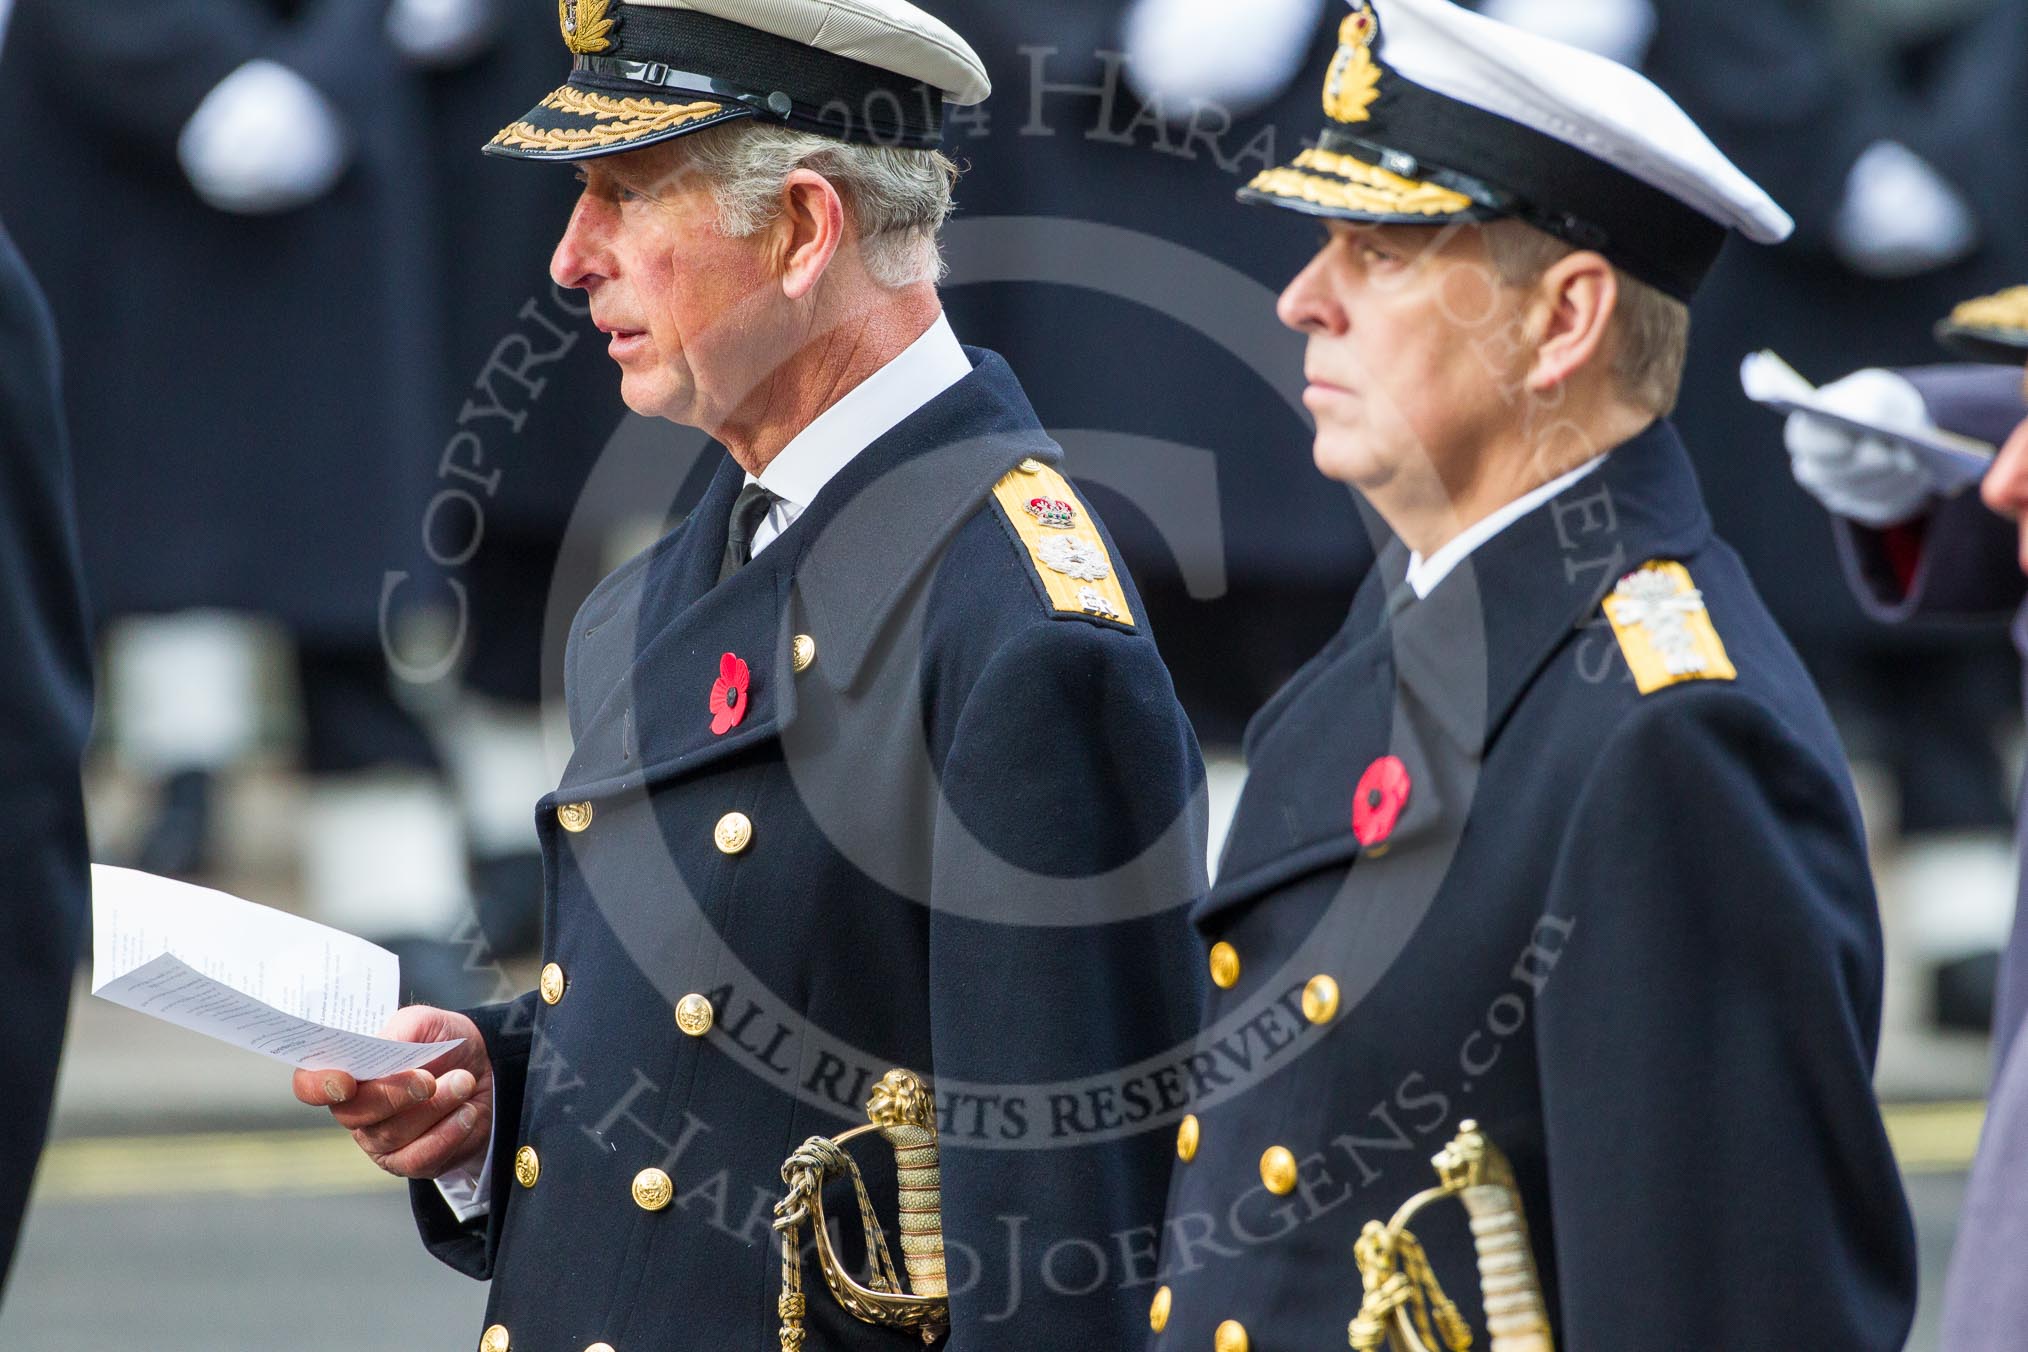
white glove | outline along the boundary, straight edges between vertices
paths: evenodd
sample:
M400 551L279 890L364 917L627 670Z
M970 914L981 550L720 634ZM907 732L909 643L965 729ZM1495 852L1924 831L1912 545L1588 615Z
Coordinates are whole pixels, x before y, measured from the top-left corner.
M1269 102L1302 73L1302 64L1326 12L1326 0L1251 0L1244 5L1225 0L1137 0L1124 21L1123 46L1128 57L1127 78L1148 101L1159 101L1167 118L1178 123L1191 119L1194 101L1220 107L1238 117Z
M1859 435L1805 413L1791 414L1784 436L1797 482L1833 514L1878 530L1915 520L1939 496L1937 483L1913 450L1901 443ZM1868 423L1926 429L1934 427L1921 393L1905 378L1886 370L1867 368L1821 389L1820 396L1827 407L1845 416Z
M1870 278L1892 280L1912 278L1947 266L1971 254L1981 240L1977 219L1959 191L1922 158L1898 142L1884 140L1872 144L1855 163L1848 177L1845 195L1832 224L1832 243L1839 257L1852 270Z
M1652 0L1586 0L1580 5L1567 0L1487 0L1477 7L1482 15L1524 30L1586 49L1630 67L1639 67L1645 59L1659 23Z
M306 205L329 193L343 174L351 156L350 139L336 109L320 91L288 68L263 58L244 63L207 94L183 129L178 142L179 161L199 197L218 210L249 215L280 213Z
M426 67L447 68L462 65L482 52L492 40L499 17L495 0L394 0L387 12L385 26L389 41L407 60Z

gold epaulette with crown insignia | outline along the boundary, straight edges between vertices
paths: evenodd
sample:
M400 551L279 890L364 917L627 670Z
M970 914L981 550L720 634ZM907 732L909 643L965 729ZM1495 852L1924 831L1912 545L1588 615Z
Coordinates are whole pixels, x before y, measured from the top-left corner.
M1114 563L1103 540L1064 476L1040 460L1027 459L995 485L994 496L1025 547L1050 604L1058 614L1078 614L1132 627L1136 624Z
M1657 559L1624 576L1604 602L1604 609L1642 695L1684 682L1703 680L1733 681L1738 675L1711 620L1702 595L1684 564Z

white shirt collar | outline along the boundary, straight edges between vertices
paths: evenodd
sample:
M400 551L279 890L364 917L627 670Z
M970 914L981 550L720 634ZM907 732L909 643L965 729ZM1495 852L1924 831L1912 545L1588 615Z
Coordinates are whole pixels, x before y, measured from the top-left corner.
M974 370L946 317L942 315L911 345L812 421L758 475L746 474L745 484L760 483L780 499L756 531L752 550L757 554L806 510L824 488L855 456Z
M1605 463L1606 455L1600 456L1511 502L1467 528L1426 559L1419 554L1411 554L1407 572L1407 581L1419 599L1429 596L1443 580L1481 546L1510 526L1588 476Z

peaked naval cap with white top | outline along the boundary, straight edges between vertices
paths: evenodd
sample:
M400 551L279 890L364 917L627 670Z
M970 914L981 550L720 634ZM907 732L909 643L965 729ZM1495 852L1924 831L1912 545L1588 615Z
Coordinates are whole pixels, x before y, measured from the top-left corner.
M1583 249L1597 251L1634 276L1688 302L1734 229L1758 243L1778 243L1793 233L1793 221L1766 193L1723 155L1673 100L1643 76L1605 57L1491 20L1443 0L1354 0L1324 85L1326 126L1316 147L1261 175L1239 194L1242 200L1338 219L1383 224L1430 224L1516 218Z
M936 18L903 0L558 0L563 42L575 59L567 82L485 146L487 153L536 160L575 160L620 153L738 119L754 118L851 142L922 149L940 144L944 104L976 105L991 91L984 65L964 39Z

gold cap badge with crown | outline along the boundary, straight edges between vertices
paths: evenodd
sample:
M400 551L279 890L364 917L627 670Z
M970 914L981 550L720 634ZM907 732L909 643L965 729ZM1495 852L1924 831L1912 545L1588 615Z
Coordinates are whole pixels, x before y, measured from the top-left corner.
M603 52L611 45L609 36L617 21L607 16L610 0L559 0L559 18L565 44L573 54L585 55Z
M1327 74L1323 95L1324 110L1335 122L1354 124L1370 120L1370 106L1378 99L1381 71L1372 54L1372 47L1378 31L1377 19L1370 5L1362 4L1345 19L1340 28L1339 47Z

